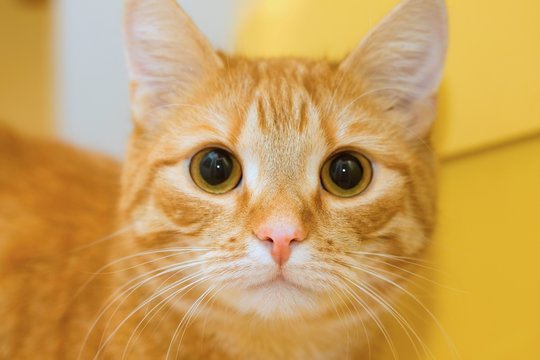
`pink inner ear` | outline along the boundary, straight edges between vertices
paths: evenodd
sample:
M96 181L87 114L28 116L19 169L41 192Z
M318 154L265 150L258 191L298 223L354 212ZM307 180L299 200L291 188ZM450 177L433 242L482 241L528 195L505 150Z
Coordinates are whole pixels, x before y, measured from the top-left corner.
M413 101L422 100L432 95L436 92L440 82L446 54L448 31L446 8L443 0L408 0L401 3L385 18L379 23L361 43L342 63L340 68L355 75L359 82L367 85L366 91L379 91L378 89L392 89L397 93L399 98Z
M189 79L207 70L221 65L221 61L206 38L197 28L189 17L174 0L158 0L154 1L134 0L127 0L124 23L125 44L132 77L142 77L141 82L147 77L157 83L171 81L170 76Z
M150 121L148 114L154 108L166 105L167 101L181 102L198 87L204 78L212 74L222 65L220 59L213 50L211 45L174 0L126 0L126 7L124 25L125 46L131 83L136 84L132 88L132 109L139 122L146 122ZM147 128L152 128L153 124L140 124Z
M143 19L147 16L139 13L142 12L140 1L136 0L126 1L124 16L124 25L123 29L124 33L124 42L129 70L132 76L136 74L144 76L147 75L151 75L143 68L144 61L145 46L141 44L141 35L137 36L137 26L149 26L144 24L148 19Z

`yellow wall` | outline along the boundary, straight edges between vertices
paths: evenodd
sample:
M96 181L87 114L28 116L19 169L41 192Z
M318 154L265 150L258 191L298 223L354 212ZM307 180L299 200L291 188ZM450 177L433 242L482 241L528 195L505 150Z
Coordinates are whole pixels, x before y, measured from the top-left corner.
M431 274L441 286L431 286L423 297L454 341L462 359L540 359L540 195L540 20L540 2L533 0L447 0L450 17L450 50L445 78L442 88L440 109L435 141L442 160L440 171L440 223L430 261L439 271ZM244 22L238 29L238 51L251 56L296 55L339 59L357 44L360 39L398 0L258 0L242 14ZM432 326L421 332L436 359L453 359L448 344L441 332ZM417 358L410 349L401 354L404 359Z
M52 130L52 109L51 38L50 21L51 15L50 6L47 1L34 1L0 0L0 125L6 124L11 127L30 134L49 134Z
M436 286L436 314L459 347L463 359L540 359L540 166L540 136L531 139L459 159L443 162L440 173L440 222L432 262L445 273L446 280L438 279L444 284L449 284L461 291ZM433 339L437 359L449 359L439 336Z

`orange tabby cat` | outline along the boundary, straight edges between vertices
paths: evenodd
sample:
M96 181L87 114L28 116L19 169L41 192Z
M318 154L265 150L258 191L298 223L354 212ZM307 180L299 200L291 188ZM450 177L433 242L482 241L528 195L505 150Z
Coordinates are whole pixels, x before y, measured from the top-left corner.
M0 131L0 359L357 359L376 355L377 344L391 344L379 319L381 313L394 311L389 300L404 291L401 281L410 271L405 260L419 256L428 244L434 223L434 191L433 156L427 144L435 107L435 95L441 76L447 41L446 14L444 0L405 0L341 63L287 59L251 60L217 54L173 0L127 0L126 39L135 127L121 178L119 163L53 143L24 140Z

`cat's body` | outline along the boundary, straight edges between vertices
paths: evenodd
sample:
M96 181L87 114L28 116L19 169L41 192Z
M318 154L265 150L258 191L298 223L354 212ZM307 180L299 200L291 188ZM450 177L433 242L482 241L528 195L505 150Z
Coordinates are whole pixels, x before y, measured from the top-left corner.
M0 164L0 312L2 318L0 329L0 359L35 359L38 353L45 358L73 358L73 352L95 315L91 308L103 301L105 295L100 288L100 279L86 293L84 301L73 302L74 295L88 277L108 260L106 243L80 252L75 250L113 232L115 228L117 203L119 194L119 165L111 160L87 154L69 147L51 142L31 140L0 130L1 159Z
M25 141L0 131L0 359L124 359L333 359L377 357L379 347L394 347L379 316L386 311L407 328L408 324L393 306L397 293L409 293L401 284L427 246L434 226L434 156L427 145L446 45L446 14L442 0L408 0L390 16L341 64L299 60L249 60L216 54L184 13L170 0L127 0L126 37L131 78L134 129L123 171L115 162L53 143Z

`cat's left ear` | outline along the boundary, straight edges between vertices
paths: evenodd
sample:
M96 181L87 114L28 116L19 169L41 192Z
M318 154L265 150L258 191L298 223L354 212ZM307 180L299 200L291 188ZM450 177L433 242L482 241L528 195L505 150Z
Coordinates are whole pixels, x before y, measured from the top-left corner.
M208 41L174 0L125 0L125 42L131 86L131 98L132 110L136 124L146 128L153 128L155 122L152 118L153 110L166 105L173 94L175 102L182 102L201 84L206 77L211 76L224 65Z
M398 111L405 115L400 117L406 119L403 125L416 137L424 137L429 131L434 117L435 97L442 75L446 55L448 36L447 14L444 0L404 0L376 27L368 35L361 43L340 65L341 70L351 73L365 94L376 101L387 111Z

